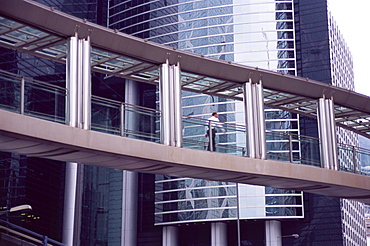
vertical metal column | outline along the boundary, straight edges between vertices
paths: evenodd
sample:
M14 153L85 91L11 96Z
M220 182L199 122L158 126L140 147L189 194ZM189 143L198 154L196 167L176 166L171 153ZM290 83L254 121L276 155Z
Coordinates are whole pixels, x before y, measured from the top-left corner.
M66 76L66 84L68 95L67 111L69 116L69 125L75 127L86 129L90 129L91 121L91 47L89 39L78 39L77 36L71 37L68 41L67 53Z
M266 148L265 125L263 93L262 82L260 81L257 83L253 83L251 79L243 85L244 101L245 118L247 133L247 148L249 157L254 158L266 159Z
M259 158L264 159L266 159L266 130L265 121L264 102L263 89L262 85L262 81L260 80L259 82L255 84L256 90L256 105L257 115L258 119L256 120L259 122L256 122L258 130L258 138L259 146L258 144L259 152Z
M130 108L123 106L125 107L121 107L121 109L127 109L121 113L121 116L123 116L124 129L126 129L127 133L134 133L139 131L139 115L136 109L134 108ZM139 105L139 91L138 82L131 80L126 79L125 82L125 103L131 105ZM138 136L134 135L129 136L132 137L136 138Z
M126 136L125 131L126 127L125 129L125 112L126 110L125 103L121 103L120 110L120 136Z
M160 82L159 86L160 100L160 107L161 115L160 124L161 142L165 145L170 146L170 135L171 131L170 126L171 128L170 121L170 66L167 59L166 63L161 65L160 68Z
M75 217L75 202L76 198L77 178L77 163L67 162L66 164L66 168L65 191L64 199L63 222L63 233L62 242L67 245L73 245L74 225Z
M182 108L181 99L181 73L179 63L175 65L170 65L168 59L165 64L160 65L160 83L159 87L160 97L161 123L161 142L165 145L169 146L182 147ZM164 226L162 232L163 246L178 246L178 228L173 226Z
M174 114L173 113L174 120L174 142L175 142L174 146L178 147L182 147L183 140L182 125L182 104L181 83L181 74L180 65L178 62L176 65L172 66L173 72L173 90Z
M67 124L73 127L77 127L77 80L78 68L77 70L78 44L78 40L77 36L68 38L67 47L66 76L67 99L66 110L68 112L67 117ZM64 202L63 227L63 233L62 242L67 245L73 245L73 241L75 214L76 189L77 187L77 163L71 162L66 162L66 176Z
M223 222L213 222L211 225L211 246L227 246L227 224Z
M162 230L162 245L165 246L177 246L179 245L178 241L178 227L174 226L164 226Z
M320 98L318 102L317 112L319 136L321 145L320 146L320 151L321 167L329 169L338 170L338 157L335 124L334 105L332 99Z
M282 245L281 226L281 222L276 220L271 220L269 221L265 221L265 230L266 246L280 246Z
M123 171L123 175L122 200L122 219L121 242L121 246L132 245L137 245L137 213L138 179L138 174L135 172Z
M122 188L122 217L121 244L122 246L129 245L137 245L137 210L138 188L138 173L134 172L126 171L122 171L122 177L123 181ZM125 104L121 104L121 122L123 125L123 129L121 129L121 134L125 134L125 129L129 132L138 132L139 120L140 120L138 114L134 109L125 111ZM138 82L130 80L125 80L125 103L133 105L139 105L139 91Z
M82 40L81 42L82 58L81 56L82 64L82 73L81 71L82 77L81 75L82 83L82 128L87 130L91 129L91 48L90 39L88 36L87 39Z
M66 85L68 93L67 96L66 112L68 112L67 124L73 127L76 127L84 129L90 129L91 121L91 51L91 47L89 39L85 40L79 40L76 32L76 36L68 38L67 52L66 75ZM81 201L79 198L81 195L81 190L77 183L82 180L82 168L79 163L71 162L66 162L66 181L64 207L63 230L63 242L67 245L74 245L78 240L78 227L79 223L76 223L77 217L81 213L78 213Z
M166 63L161 65L160 70L160 99L161 121L161 140L164 145L182 147L182 119L181 86L181 73L179 63L175 65L170 65L167 59Z
M78 42L77 33L76 36L68 38L67 49L66 74L66 83L68 103L67 104L68 119L67 124L73 127L77 127L77 109L78 89L77 91L78 79Z

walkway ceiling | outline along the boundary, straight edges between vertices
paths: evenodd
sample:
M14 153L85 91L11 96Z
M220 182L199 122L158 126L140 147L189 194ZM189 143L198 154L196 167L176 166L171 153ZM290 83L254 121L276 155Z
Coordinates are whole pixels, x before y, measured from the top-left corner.
M191 53L180 51L173 48L150 42L91 23L29 0L0 0L0 46L47 59L62 63L66 63L66 38L76 35L80 38L89 38L92 45L92 70L101 73L157 85L159 80L158 66L168 61L172 64L180 63L182 74L182 86L183 90L223 97L243 101L242 84L250 79L254 82L262 81L264 89L264 100L267 107L285 110L307 116L312 118L316 118L317 99L324 97L333 98L335 106L335 116L337 125L355 132L368 138L370 133L370 98L364 95L308 79L281 74L274 72L214 59Z

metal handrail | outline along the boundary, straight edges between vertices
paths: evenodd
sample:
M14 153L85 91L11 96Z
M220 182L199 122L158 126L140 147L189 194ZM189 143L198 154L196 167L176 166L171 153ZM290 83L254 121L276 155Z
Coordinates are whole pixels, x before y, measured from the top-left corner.
M126 103L93 95L92 98L93 103L105 107L109 107L116 108L121 115L120 125L108 125L92 123L94 130L126 136L150 139L148 141L160 141L158 134L154 133L141 132L136 130L128 129L124 129L124 112L130 112L153 117L160 117L161 111L159 110ZM275 140L286 144L285 149L268 151L267 155L274 159L288 161L292 163L299 163L311 165L320 166L319 152L318 150L314 160L301 155L297 156L297 150L293 149L295 143L301 144L306 143L313 147L314 151L321 144L320 139L313 137L301 135L287 131L283 132L271 130L267 130L266 135L273 134L277 139L267 139L266 143L274 143ZM354 146L342 144L338 144L338 150L344 151L348 151L347 155L352 155L352 163L340 166L338 170L349 171L361 174L370 175L370 167L368 172L363 172L357 162L365 155L370 157L370 150ZM24 87L25 83L30 83L38 89L50 89L63 91L67 97L68 92L65 88L11 73L0 69L0 74L5 81L14 82L11 78L19 80L19 84ZM65 123L65 116L51 115L26 109L24 105L19 105L20 109L18 113L25 114L35 117L60 123ZM224 152L233 153L242 153L243 156L247 155L245 146L232 145L234 143L220 143L216 146ZM222 127L225 131L246 133L246 126L241 124L224 122L217 122L218 126ZM197 135L193 136L184 136L184 143L197 148L206 146L206 142L201 139L202 135ZM196 126L202 126L207 127L209 124L209 120L191 116L182 116L183 122ZM2 104L1 107L7 110L17 111L16 105L7 105ZM20 104L24 103L24 89L19 91L22 92ZM154 120L158 123L158 119ZM191 139L193 137L198 139Z
M0 225L0 229L6 231L6 232L17 236L27 240L33 242L37 243L37 245L50 246L58 245L59 246L66 246L66 245L55 240L51 239L46 236L37 233L17 225L11 223L0 219L1 224L2 222L6 226Z

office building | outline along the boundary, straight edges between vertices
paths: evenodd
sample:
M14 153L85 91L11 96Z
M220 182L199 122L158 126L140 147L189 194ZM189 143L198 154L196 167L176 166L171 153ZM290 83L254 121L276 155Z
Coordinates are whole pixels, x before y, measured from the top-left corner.
M136 4L130 1L114 2L109 6L110 10L108 25L123 32L188 51L207 56L284 73L305 77L353 90L354 86L352 57L328 9L328 1L179 1L153 2L146 4L142 2ZM214 231L230 234L225 224L222 228L220 221L229 221L241 219L269 219L269 197L267 188L251 186L247 188L253 190L250 194L240 189L236 192L233 184L190 179L163 177L157 179L156 224L173 226L163 232L175 235L183 230L187 233L189 229L173 228L175 224L179 225L184 223L207 222L212 225L203 226L209 239ZM312 239L305 235L306 232L302 222L301 237L295 242L307 242L311 240L321 240L347 244L354 244L363 242L363 205L345 200L334 200L305 193L306 208L292 209L290 214L279 214L286 219L292 215L306 217L322 214L323 208L315 203L326 203L326 209L332 210L332 216L312 224L311 230L325 225L334 224L338 227L333 234ZM240 105L235 102L203 95L196 95L192 93L183 93L183 114L206 118L214 111L218 111L223 122L243 123ZM295 133L318 138L316 123L305 117L281 111L266 109L266 130ZM280 157L285 155L282 140L267 139L267 151ZM357 136L338 128L338 142L358 146ZM221 152L224 143L233 143L238 146L243 146L243 139L235 133L219 137ZM204 132L203 128L185 127L184 136L200 137ZM244 207L262 207L262 215L256 209L241 215ZM339 162L349 158L343 150L339 152ZM313 149L313 156L303 156L299 159L318 158ZM295 155L301 156L300 145L295 150ZM349 221L356 221L352 227ZM282 231L286 230L282 221ZM309 211L305 216L302 210ZM270 224L266 222L266 231ZM289 205L284 208L289 211ZM299 202L294 204L299 207ZM341 238L342 228L344 233Z

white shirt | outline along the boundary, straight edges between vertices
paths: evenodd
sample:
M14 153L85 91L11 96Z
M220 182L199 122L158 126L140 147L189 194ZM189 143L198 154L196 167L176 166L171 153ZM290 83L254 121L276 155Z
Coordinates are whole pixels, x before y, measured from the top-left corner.
M219 122L219 121L218 117L212 116L207 120L210 121L215 122ZM217 125L217 123L211 123L212 128L215 128Z

